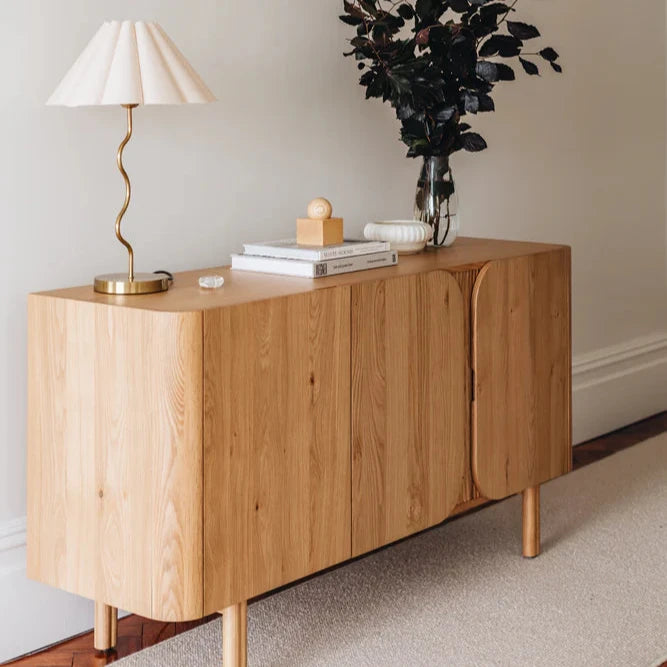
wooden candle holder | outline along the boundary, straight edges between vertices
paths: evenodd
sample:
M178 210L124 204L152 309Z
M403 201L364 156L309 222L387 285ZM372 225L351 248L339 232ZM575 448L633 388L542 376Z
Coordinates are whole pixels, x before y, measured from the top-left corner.
M316 220L309 218L299 218L297 221L297 244L302 245L325 246L339 244L343 243L343 218L331 218L323 220Z
M308 218L297 218L297 244L302 245L323 246L334 245L343 243L343 219L332 217L332 207L330 202L323 198L318 198L311 201L308 207Z

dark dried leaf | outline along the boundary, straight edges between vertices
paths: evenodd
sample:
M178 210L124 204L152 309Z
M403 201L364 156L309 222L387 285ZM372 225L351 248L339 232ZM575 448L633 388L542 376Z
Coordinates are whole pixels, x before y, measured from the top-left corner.
M360 5L366 12L370 14L374 17L378 17L379 15L378 11L375 5L375 0L358 0Z
M410 92L410 81L405 77L398 75L392 71L387 71L387 78L392 87L396 92L398 96L402 96Z
M486 94L478 95L479 105L479 112L488 112L495 111L495 105L493 100L490 96Z
M478 133L468 132L461 135L462 145L465 150L471 152L478 152L487 148L487 143Z
M397 109L397 118L400 120L406 120L412 117L416 113L414 109L408 104L402 104Z
M414 118L409 118L402 122L402 131L407 137L411 137L417 139L425 139L426 133L425 124Z
M516 79L515 74L513 68L503 63L496 63L497 68L498 72L498 81L512 81Z
M546 60L552 62L558 59L559 55L552 47L547 47L543 49L538 53Z
M476 65L476 74L481 78L488 82L494 82L499 80L498 72L498 67L496 63L485 61L478 61Z
M474 114L478 112L480 105L479 98L475 95L469 92L470 91L465 91L463 95L463 100L464 107L466 112Z
M483 58L495 55L499 55L503 57L512 57L519 54L523 45L521 40L513 36L507 35L493 35L483 44L479 51L479 55Z
M498 54L502 57L513 57L519 54L523 45L522 41L520 39L510 36L500 35L498 36L499 42Z
M380 97L383 95L386 78L383 72L380 72L375 75L367 89L366 94L366 98Z
M507 21L507 28L511 35L521 40L527 40L541 36L539 30L534 26L521 22L517 22Z
M435 0L417 0L415 8L417 15L422 18L426 17L433 13L435 2Z
M479 50L479 55L482 57L488 57L496 55L498 52L498 48L497 41L495 37L491 37L486 41L484 42Z
M367 87L372 83L375 77L375 73L373 71L369 70L360 77L359 83L363 86Z
M458 13L463 13L467 12L470 8L470 4L469 4L468 0L450 0L450 6L452 10Z
M452 119L456 112L456 107L452 106L448 106L438 109L433 115L434 119L440 122L446 122Z
M519 58L521 64L526 72L530 75L539 75L539 71L538 67L534 63L523 58Z
M360 7L353 3L348 1L349 0L344 0L343 5L344 3L344 9L347 14L360 18L364 18L364 12Z
M338 18L345 24L354 26L363 25L363 19L359 18L355 16L342 15Z
M480 12L480 16L484 18L491 17L497 18L499 15L506 14L510 11L515 11L506 4L501 2L495 2L486 4L481 8Z

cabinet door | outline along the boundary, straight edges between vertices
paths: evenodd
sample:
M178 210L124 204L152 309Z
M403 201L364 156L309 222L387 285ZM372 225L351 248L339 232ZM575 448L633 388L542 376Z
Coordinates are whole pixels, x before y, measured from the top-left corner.
M183 621L203 616L201 545L202 541L202 322L200 313L171 313L104 305L42 295L29 296L28 375L28 576L58 588L161 621Z
M207 613L245 600L350 558L350 288L341 287L205 312L204 357L204 557L205 607Z
M570 339L570 250L564 249L523 257L491 262L482 269L473 293L473 367L475 374L475 396L473 404L473 442L472 461L475 483L484 496L491 499L503 498L566 473L571 468L571 362Z
M464 471L465 425L469 415L465 376L467 365L464 347L464 304L460 290L452 275L443 271L354 285L352 289L352 479L353 555L361 554L443 521L455 506L460 493Z

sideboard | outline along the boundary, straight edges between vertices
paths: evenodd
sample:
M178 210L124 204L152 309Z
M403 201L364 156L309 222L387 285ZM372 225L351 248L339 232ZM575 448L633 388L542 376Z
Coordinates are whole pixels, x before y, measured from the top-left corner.
M523 554L530 558L539 554L539 486L571 470L571 388L570 249L564 246L464 238L448 249L401 258L399 266L314 280L215 270L226 278L225 287L213 292L198 288L198 277L212 270L177 274L171 291L152 296L105 296L85 286L29 296L28 529L28 576L95 601L95 645L103 650L115 645L117 608L163 621L185 621L222 611L224 667L245 665L247 600L443 522L446 518L491 500L523 493Z

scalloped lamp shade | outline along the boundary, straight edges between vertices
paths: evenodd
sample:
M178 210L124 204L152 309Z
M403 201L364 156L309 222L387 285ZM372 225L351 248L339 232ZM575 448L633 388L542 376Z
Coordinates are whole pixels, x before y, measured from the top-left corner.
M46 103L50 105L70 106L176 104L212 102L216 99L193 68L159 25L153 22L110 21L102 25Z

